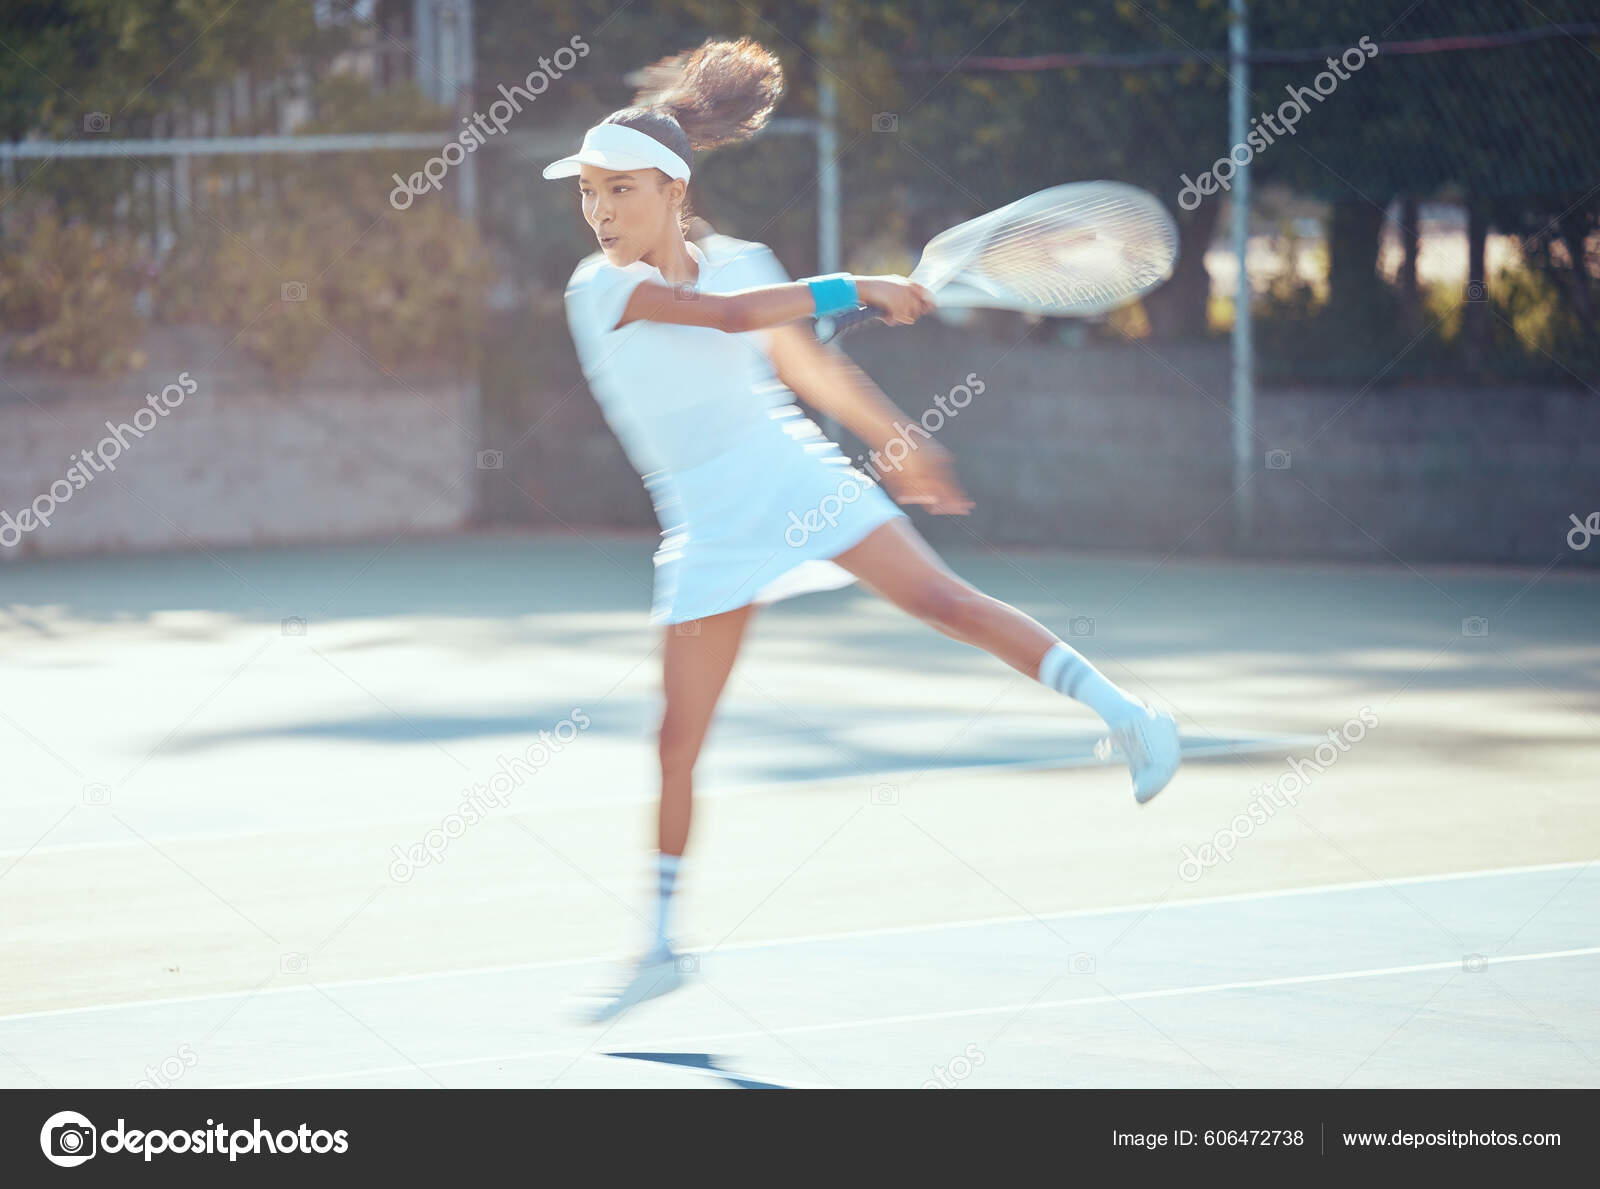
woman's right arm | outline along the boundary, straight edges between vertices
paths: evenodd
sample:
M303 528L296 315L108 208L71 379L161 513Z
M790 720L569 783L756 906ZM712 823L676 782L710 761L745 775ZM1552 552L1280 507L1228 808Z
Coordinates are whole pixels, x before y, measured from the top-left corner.
M647 281L637 284L617 323L618 328L636 320L706 327L730 333L740 333L774 327L813 315L815 307L810 287L803 281L758 287L729 294L702 293L690 287L676 288ZM884 310L883 320L892 324L910 324L933 309L933 301L925 288L900 276L855 277L857 294L863 303Z

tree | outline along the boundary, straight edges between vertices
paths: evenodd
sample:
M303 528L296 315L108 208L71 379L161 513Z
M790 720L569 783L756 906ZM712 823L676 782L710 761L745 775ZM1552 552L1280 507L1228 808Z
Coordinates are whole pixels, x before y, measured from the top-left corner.
M307 0L86 0L11 0L0 14L0 39L12 51L0 57L0 132L12 140L34 131L62 139L100 130L147 135L150 117L183 105L210 108L216 86L233 82L243 71L266 77L302 61L324 61L350 42L351 25L318 25ZM108 127L85 127L84 119L97 112L108 118Z

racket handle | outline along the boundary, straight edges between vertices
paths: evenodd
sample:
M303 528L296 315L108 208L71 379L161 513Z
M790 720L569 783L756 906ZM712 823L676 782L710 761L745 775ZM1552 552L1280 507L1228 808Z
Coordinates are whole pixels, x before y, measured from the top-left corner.
M848 310L838 314L824 315L814 320L814 332L819 342L827 343L835 340L881 318L883 312L876 307L862 306L854 310Z

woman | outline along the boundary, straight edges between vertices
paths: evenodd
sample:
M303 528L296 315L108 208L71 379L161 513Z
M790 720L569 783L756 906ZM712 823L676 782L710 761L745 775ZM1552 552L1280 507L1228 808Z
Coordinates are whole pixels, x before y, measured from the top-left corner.
M844 355L816 343L808 318L866 304L892 324L910 324L933 309L929 292L902 277L833 275L792 283L767 247L712 235L699 246L684 238L692 154L752 136L766 122L783 88L780 63L757 43L716 41L649 69L650 88L588 132L580 151L545 168L544 177L577 177L583 212L601 250L578 265L565 294L570 328L590 387L654 501L663 539L657 554L652 622L664 625L664 713L660 724L659 887L653 940L625 985L587 1014L597 1022L680 985L681 973L668 930L669 906L690 829L693 768L755 606L803 592L835 588L856 580L946 635L976 646L1098 713L1129 761L1136 800L1145 802L1167 785L1179 763L1177 724L1109 681L1075 650L1021 611L979 592L946 568L883 490L855 470L791 401L791 391L877 447L898 436L901 413ZM901 504L922 504L935 514L965 514L971 507L942 448L925 439L883 478Z

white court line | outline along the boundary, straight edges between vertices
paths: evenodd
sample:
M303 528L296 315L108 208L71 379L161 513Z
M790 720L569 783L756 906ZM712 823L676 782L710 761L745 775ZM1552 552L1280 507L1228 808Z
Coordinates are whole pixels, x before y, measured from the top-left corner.
M1137 912L1151 912L1247 901L1365 890L1404 885L1540 873L1585 868L1600 860L1582 860L1565 862L1280 889L1174 900L921 924L892 926L719 945L713 951L727 953L794 945L1066 919ZM616 953L595 957L573 958L372 977L314 984L325 989L421 982L429 980L616 963ZM286 994L311 989L310 983L260 990L210 993L30 1012L0 1016L0 1024L13 1021L167 1005Z
M805 935L715 947L720 952L749 950L799 944L950 929L1080 918L1091 916L1187 908L1264 899L1367 890L1403 885L1540 873L1589 867L1600 860L1580 860L1566 862L1308 886L1133 904L1066 910L1051 913L1025 914L907 926L893 926L830 934Z
M783 1027L689 1037L676 1037L646 1043L675 1046L735 1040L935 1021L1162 998L1171 998L1221 992L1393 976L1449 969L1461 971L1462 959L1448 961L1310 975L1288 976L1055 1000L862 1019L853 1021ZM1600 955L1600 946L1485 959L1486 968L1500 964Z
M1155 999L1183 997L1234 991L1395 976L1443 970L1461 970L1461 958L1449 961L1159 989L1065 999L941 1011L732 1032L627 1041L629 1051L671 1047L675 1049L734 1041L939 1021ZM222 1089L253 1088L301 1084L305 1082L443 1069L575 1054L594 1054L592 1045L447 1060L237 1084ZM1600 946L1577 949L1488 958L1487 966L1600 955Z

